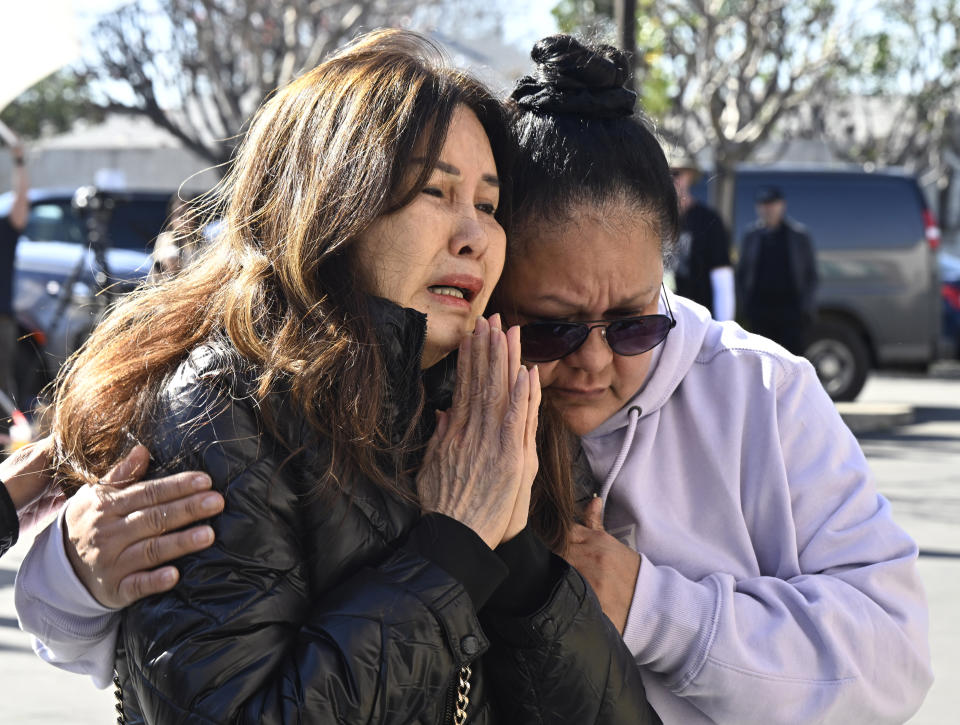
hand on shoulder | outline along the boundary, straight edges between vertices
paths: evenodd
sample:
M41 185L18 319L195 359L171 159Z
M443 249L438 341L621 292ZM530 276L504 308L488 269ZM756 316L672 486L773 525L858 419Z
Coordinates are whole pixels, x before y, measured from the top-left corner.
M212 482L205 473L185 472L152 480L140 481L150 461L147 448L137 445L100 483L81 487L66 506L64 534L67 553L75 572L92 596L106 607L122 608L145 596L169 590L178 582L179 574L175 567L164 564L187 554L206 548L212 544L215 535L209 525L180 529L215 515L223 509L224 501L220 493L209 491Z

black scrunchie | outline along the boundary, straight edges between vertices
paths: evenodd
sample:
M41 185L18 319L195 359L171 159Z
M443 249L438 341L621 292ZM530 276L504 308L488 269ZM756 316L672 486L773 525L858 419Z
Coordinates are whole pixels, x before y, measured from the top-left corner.
M595 50L584 47L579 41L568 35L556 35L537 41L530 55L538 66L535 76L525 76L518 81L510 98L523 108L541 113L578 115L587 118L618 118L633 115L637 94L624 87L628 74L625 53L610 46L601 46Z

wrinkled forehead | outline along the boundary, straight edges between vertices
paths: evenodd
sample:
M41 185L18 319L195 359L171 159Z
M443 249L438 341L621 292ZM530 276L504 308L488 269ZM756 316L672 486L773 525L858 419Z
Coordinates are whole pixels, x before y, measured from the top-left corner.
M577 244L577 239L581 240L580 247L585 254L591 252L585 238L596 236L632 238L641 230L645 243L651 237L657 240L656 245L660 247L660 223L655 210L639 201L622 194L600 200L562 204L558 204L548 212L524 214L515 219L515 230L511 235L509 252L518 257L540 252L543 248L554 249L568 243Z
M655 296L662 280L663 269L657 225L647 215L630 208L602 207L581 208L568 218L543 220L536 224L523 226L517 236L519 249L508 261L502 282L502 301L508 306L524 308L546 300L557 314L577 314L589 310L603 311L623 305L633 307L643 298Z

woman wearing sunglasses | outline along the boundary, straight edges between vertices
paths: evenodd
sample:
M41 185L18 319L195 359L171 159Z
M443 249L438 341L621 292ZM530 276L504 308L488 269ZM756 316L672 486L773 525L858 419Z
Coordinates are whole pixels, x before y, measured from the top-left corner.
M665 723L902 723L917 709L931 682L926 607L915 565L917 546L892 520L889 504L876 491L862 453L806 361L731 323L715 323L704 308L662 290L663 264L677 233L677 198L662 148L634 112L635 95L622 87L626 77L624 57L611 47L587 48L565 35L541 40L533 49L537 72L519 82L511 98L512 126L521 146L513 176L515 217L507 263L494 300L509 322L521 324L522 356L539 367L545 403L555 408L580 439L578 500L587 507L565 555L586 576L641 667L649 699Z

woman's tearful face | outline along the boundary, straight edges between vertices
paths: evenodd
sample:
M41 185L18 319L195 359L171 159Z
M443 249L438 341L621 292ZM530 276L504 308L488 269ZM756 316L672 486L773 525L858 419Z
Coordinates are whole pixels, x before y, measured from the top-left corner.
M499 185L493 153L485 132L475 113L460 105L454 112L442 151L426 185L413 201L401 209L378 219L358 240L357 254L360 267L367 275L369 292L427 314L427 336L423 354L422 367L433 365L458 346L462 334L472 330L475 320L484 310L503 267L506 243L504 231L494 216L499 200ZM415 175L420 169L410 169L408 175Z

